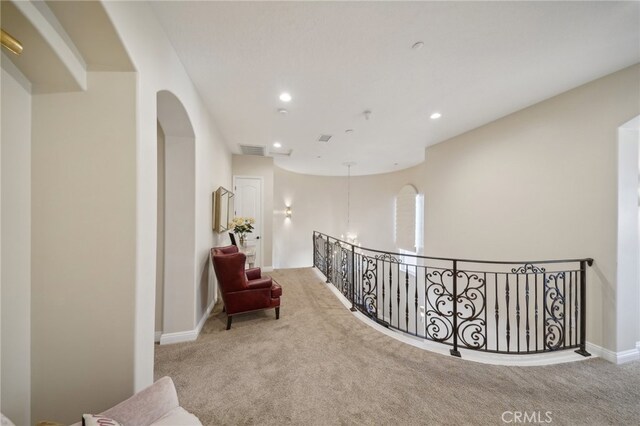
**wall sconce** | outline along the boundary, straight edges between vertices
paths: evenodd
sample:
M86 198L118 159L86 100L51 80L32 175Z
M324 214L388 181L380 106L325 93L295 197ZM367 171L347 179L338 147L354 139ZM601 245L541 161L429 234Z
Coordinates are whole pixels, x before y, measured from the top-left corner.
M291 218L292 212L292 211L290 206L286 206L285 211L285 217L287 218Z

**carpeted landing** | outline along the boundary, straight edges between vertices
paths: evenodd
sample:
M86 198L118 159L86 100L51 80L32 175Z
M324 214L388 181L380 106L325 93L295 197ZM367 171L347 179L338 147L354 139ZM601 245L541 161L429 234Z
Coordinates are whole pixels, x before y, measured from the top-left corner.
M196 342L155 347L155 377L170 376L175 380L181 405L199 417L204 425L293 424L359 424L404 425L419 424L474 425L514 423L514 411L543 423L576 425L637 424L640 417L640 361L617 366L600 359L543 367L506 367L485 365L428 352L403 344L376 331L352 316L311 269L277 270L270 274L284 287L280 319L276 321L274 310L234 317L231 330L225 331L226 316L217 305Z

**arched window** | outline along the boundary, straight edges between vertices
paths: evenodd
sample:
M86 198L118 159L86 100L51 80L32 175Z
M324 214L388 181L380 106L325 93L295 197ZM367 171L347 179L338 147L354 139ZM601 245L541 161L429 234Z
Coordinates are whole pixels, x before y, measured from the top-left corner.
M423 229L424 207L424 200L413 185L407 184L401 188L396 197L395 220L395 239L396 245L401 252L418 253L421 249L423 245Z

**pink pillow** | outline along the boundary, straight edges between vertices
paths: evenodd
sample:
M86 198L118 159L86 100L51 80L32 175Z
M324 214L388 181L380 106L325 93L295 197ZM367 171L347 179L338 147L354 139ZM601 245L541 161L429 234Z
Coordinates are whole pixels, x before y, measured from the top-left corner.
M83 414L82 421L82 426L123 426L114 420L102 415Z

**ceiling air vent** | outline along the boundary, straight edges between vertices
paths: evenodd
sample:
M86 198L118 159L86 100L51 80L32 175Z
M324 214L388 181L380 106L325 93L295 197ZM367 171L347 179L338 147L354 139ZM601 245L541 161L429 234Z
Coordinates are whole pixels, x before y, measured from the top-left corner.
M272 156L277 157L290 157L292 153L292 150L290 149L287 151L279 151L281 152L275 151L271 151L268 153Z
M265 146L240 145L241 150L242 154L247 155L261 156L265 156Z
M329 135L323 134L319 136L318 141L321 142L328 142L332 137L332 135Z

